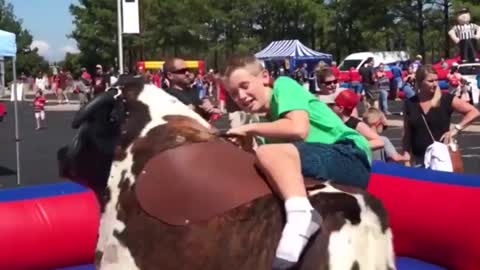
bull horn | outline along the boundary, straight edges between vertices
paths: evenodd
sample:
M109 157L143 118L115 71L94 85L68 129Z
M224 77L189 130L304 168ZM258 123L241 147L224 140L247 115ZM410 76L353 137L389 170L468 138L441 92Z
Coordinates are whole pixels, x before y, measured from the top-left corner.
M107 91L94 98L94 99L79 110L76 114L72 123L72 128L78 129L82 123L92 115L100 108L104 106L107 106L114 103L116 98L120 92L120 90L116 88L112 88Z

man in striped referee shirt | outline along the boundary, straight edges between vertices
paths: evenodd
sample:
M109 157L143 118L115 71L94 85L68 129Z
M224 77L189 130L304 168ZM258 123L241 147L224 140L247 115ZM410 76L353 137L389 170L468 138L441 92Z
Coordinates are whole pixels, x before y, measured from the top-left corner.
M480 29L479 25L470 22L471 18L469 10L466 8L461 8L457 13L457 18L458 24L453 27L449 32L449 35L453 41L458 45L459 43L461 60L463 63L468 62L478 62L479 60L477 56L476 47L476 40L480 39Z

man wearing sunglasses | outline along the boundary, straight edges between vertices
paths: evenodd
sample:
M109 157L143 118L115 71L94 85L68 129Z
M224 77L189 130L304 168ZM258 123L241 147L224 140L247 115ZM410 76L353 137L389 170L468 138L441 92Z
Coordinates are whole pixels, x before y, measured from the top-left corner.
M194 77L188 69L184 60L179 58L173 58L166 60L164 66L164 73L169 83L169 87L165 89L166 92L175 97L205 118L208 119L210 114L216 111L213 105L207 100L201 100L199 96L200 92L196 89L191 87L193 82Z
M326 68L316 69L316 75L317 83L319 87L319 91L315 95L322 101L330 100L332 96L338 95L341 91L346 90L345 88L340 88L336 77L333 70L331 68L325 67ZM351 115L358 118L358 111L356 107L352 109Z
M183 59L175 58L171 58L166 61L164 65L164 70L165 76L168 80L169 86L165 91L170 94L174 96L178 99L183 103L194 109L201 104L198 93L195 89L191 88L192 82L189 69L186 67L186 63Z

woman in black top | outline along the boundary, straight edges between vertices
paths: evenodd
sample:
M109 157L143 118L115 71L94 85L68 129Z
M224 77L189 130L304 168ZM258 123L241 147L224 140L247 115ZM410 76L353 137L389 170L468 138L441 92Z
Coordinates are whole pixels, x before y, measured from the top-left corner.
M433 142L422 116L424 116L435 140L438 141L448 140L470 124L473 120L479 116L478 110L468 103L447 93L442 93L438 85L438 77L434 68L430 65L426 65L419 68L415 74L416 79L417 95L406 100L404 104L404 128L403 145L404 151L408 152L414 159L413 163L417 165L423 165L423 160L427 147L433 143ZM453 111L463 114L464 116L461 122L450 128L451 118Z

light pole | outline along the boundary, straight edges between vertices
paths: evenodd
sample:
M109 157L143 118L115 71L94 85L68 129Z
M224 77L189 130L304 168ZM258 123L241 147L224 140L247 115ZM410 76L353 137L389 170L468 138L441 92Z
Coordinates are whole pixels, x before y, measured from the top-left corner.
M117 21L118 27L118 60L119 70L119 74L123 74L124 70L123 59L123 46L122 27L122 0L117 0L117 17L118 23Z

